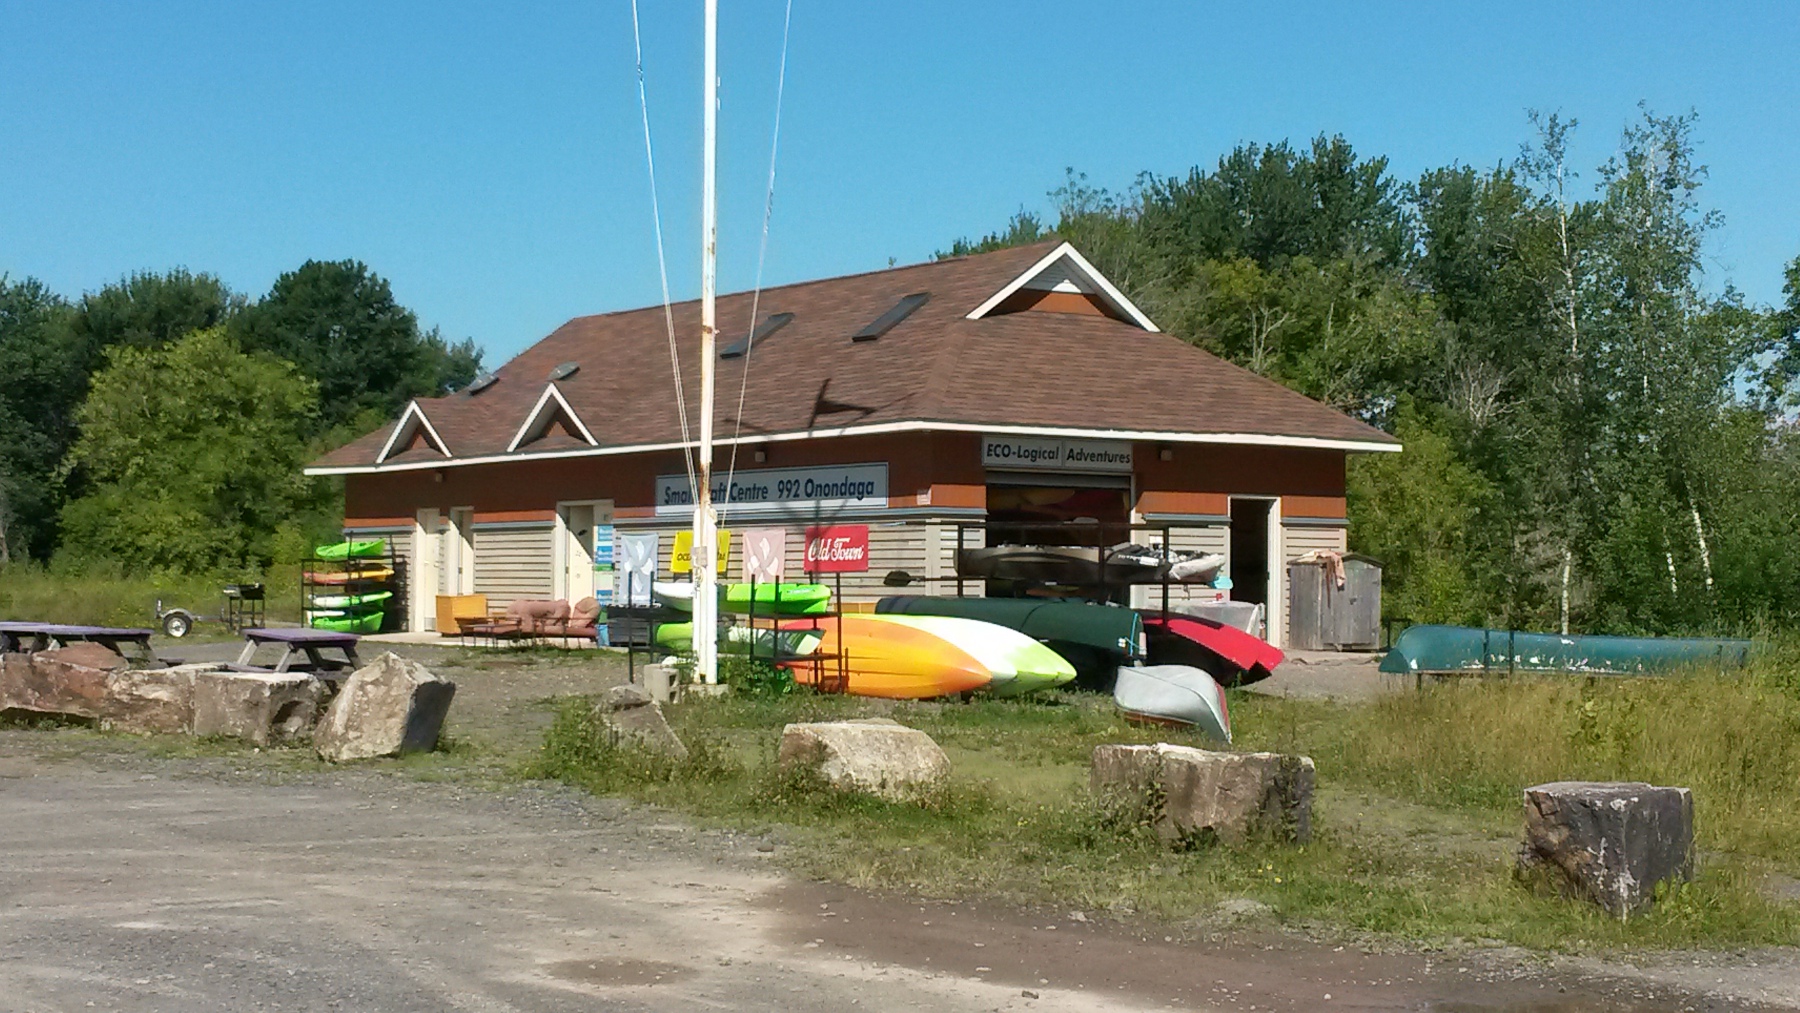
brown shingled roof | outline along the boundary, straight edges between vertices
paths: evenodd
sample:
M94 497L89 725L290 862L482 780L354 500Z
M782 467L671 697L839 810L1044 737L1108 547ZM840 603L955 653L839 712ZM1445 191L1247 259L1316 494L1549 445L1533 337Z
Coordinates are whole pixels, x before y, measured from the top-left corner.
M1060 245L1054 241L985 254L768 289L761 294L758 319L789 312L794 318L743 357L721 360L717 374L718 435L738 433L737 393L749 366L742 431L747 437L900 422L1298 438L1383 444L1396 442L1383 432L1165 334L1106 316L1040 311L964 318ZM556 385L603 448L677 443L681 440L663 309L659 306L574 319L497 370L498 381L481 392L420 401L424 412L457 459L502 457L560 363L576 361L582 369ZM691 416L698 412L698 301L672 307ZM394 424L328 454L317 467L373 466ZM854 343L850 337L911 293L930 293L929 301L877 340ZM750 330L751 294L740 293L719 298L720 349ZM513 457L552 451L591 452L581 441L554 439L519 448Z

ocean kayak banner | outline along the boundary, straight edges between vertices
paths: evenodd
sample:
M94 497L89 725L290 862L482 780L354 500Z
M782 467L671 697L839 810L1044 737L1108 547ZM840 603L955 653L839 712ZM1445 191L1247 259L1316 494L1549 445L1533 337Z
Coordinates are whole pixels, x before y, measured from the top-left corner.
M855 464L748 470L739 470L731 478L728 498L725 476L715 474L713 500L720 509L728 506L733 515L782 515L802 517L828 511L884 509L888 507L888 467L886 463ZM657 476L655 491L655 508L658 515L689 515L694 508L686 474Z
M982 438L982 464L987 469L1101 473L1130 473L1133 468L1133 448L1131 442L1098 440L1033 438L1009 436L989 435Z
M805 534L804 570L809 573L831 573L864 572L869 571L869 528L865 525L834 525L807 528Z
M671 572L675 574L691 573L693 568L692 555L694 533L691 529L676 532L672 549L671 564ZM717 560L715 574L722 576L726 574L731 542L731 532L726 529L714 529L717 540Z

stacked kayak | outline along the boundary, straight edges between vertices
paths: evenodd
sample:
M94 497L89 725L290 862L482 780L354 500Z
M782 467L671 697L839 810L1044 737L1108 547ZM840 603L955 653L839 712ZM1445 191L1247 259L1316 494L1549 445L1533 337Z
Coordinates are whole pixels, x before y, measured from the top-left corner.
M386 555L387 545L385 539L347 540L317 547L315 553L317 558L323 560L342 560L380 557Z
M1043 643L1072 664L1081 685L1098 689L1109 685L1114 668L1143 659L1143 625L1138 613L1128 609L1069 600L1021 598L963 598L948 596L893 596L881 599L876 606L877 614L949 616L977 620L1009 628Z
M755 613L771 615L802 615L822 613L828 610L830 602L830 588L821 584L798 584L794 583L760 584L754 585ZM686 581L658 581L653 584L652 592L657 601L666 606L688 612L692 612L694 585ZM752 585L744 582L721 587L720 599L725 611L743 614L751 612Z
M334 572L315 572L309 577L314 584L329 585L342 585L361 582L386 581L394 576L394 569L387 567L377 567L354 571Z
M351 609L381 605L393 597L391 590L364 594L329 595L313 597L311 603L317 610Z
M339 610L327 610L309 612L309 624L313 629L362 634L378 633L384 618L384 612L379 609L360 614L350 613Z
M1148 661L1153 665L1176 665L1204 669L1223 685L1247 685L1268 677L1285 659L1283 652L1257 637L1231 625L1196 616L1149 613L1143 619L1148 645Z
M1223 689L1207 672L1190 666L1162 665L1119 668L1114 690L1115 703L1128 718L1153 723L1196 726L1210 736L1227 744L1231 742L1229 715Z
M719 644L720 650L730 654L752 655L765 659L788 660L812 655L819 649L821 635L809 629L781 630L732 626L722 631ZM664 623L655 628L655 644L671 651L686 652L691 648L694 624L690 622Z
M836 677L841 667L847 681L845 692L855 695L904 699L923 699L986 690L997 695L1015 695L1065 684L1076 676L1073 667L1059 655L1019 632L989 623L952 617L854 614L787 621L784 631L817 630L822 636L822 655L819 659L783 663L803 685Z

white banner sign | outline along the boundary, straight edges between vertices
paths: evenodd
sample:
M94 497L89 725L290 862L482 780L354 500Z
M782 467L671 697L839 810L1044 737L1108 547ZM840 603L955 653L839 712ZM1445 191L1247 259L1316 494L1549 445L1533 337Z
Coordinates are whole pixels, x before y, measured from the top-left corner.
M746 580L758 582L780 582L783 573L787 536L786 528L752 528L742 532L742 557Z
M651 593L658 566L659 540L657 533L618 533L615 554L615 594L627 606L648 607L652 602Z
M1041 438L989 435L983 437L982 464L987 469L1077 472L1131 473L1133 466L1133 448L1130 442L1114 441Z
M719 507L729 506L732 516L777 515L808 518L823 510L884 509L888 506L888 467L885 462L739 471L732 476L728 499L725 476L716 473L712 497ZM654 507L660 516L692 513L692 499L686 474L657 476Z

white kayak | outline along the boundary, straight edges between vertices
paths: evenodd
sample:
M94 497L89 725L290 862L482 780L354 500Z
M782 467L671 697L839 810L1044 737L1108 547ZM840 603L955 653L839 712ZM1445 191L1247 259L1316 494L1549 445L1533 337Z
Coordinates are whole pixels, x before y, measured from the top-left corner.
M1161 665L1136 667L1123 666L1118 669L1114 692L1115 704L1130 718L1154 722L1197 726L1210 736L1227 744L1231 742L1229 715L1223 688L1206 671L1188 666Z

